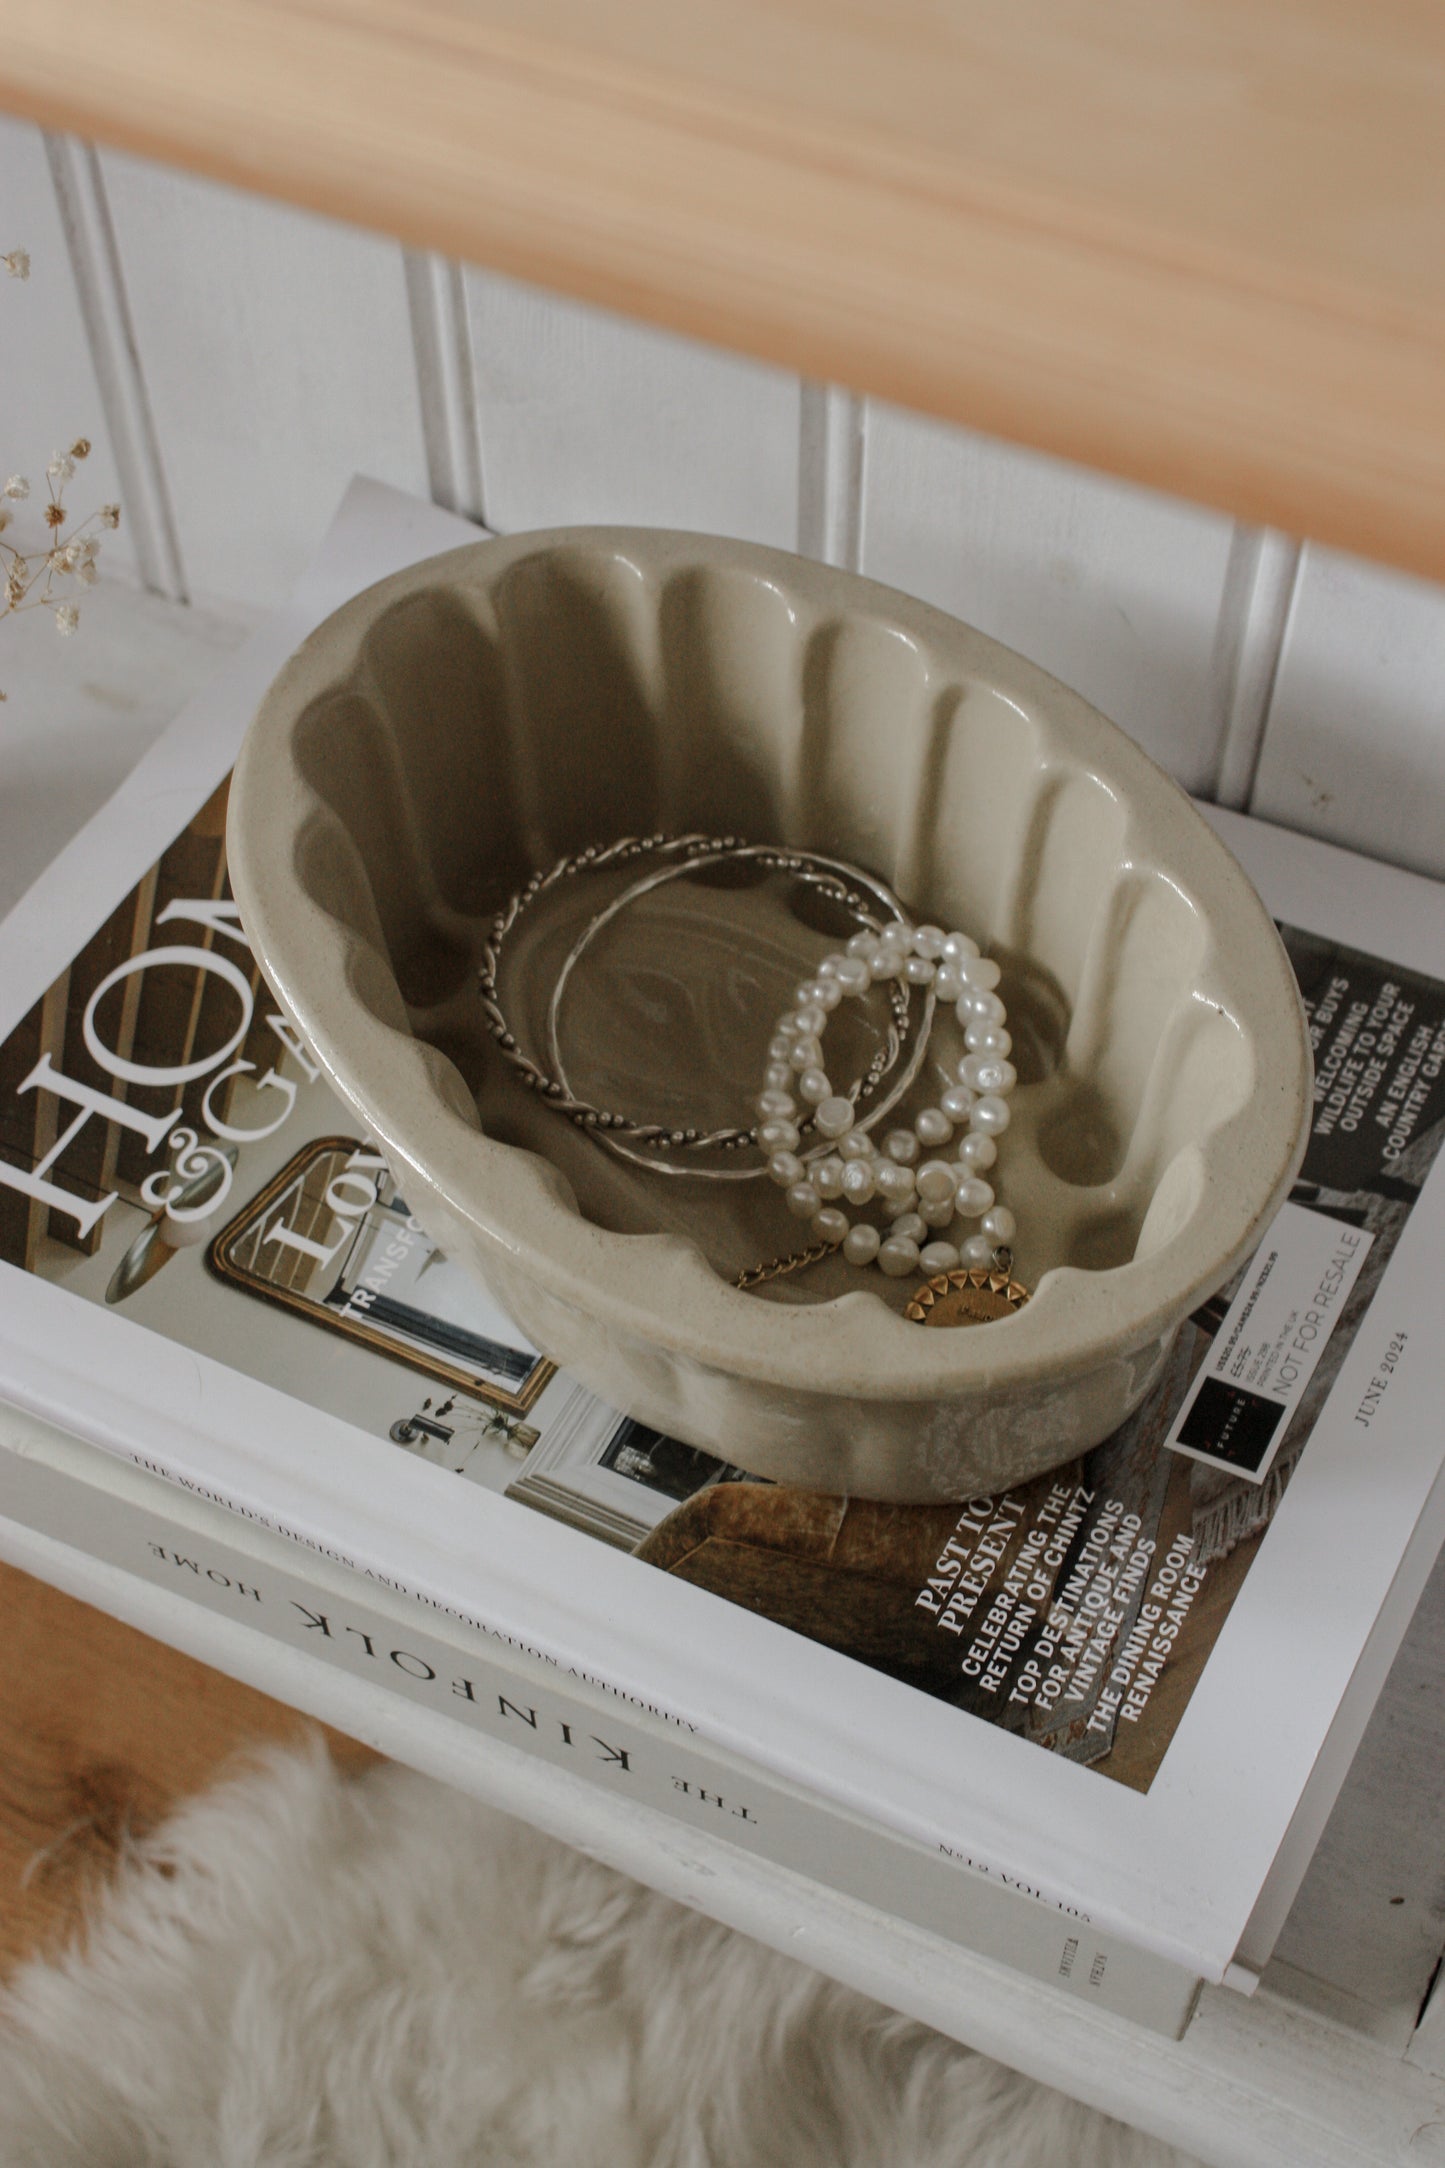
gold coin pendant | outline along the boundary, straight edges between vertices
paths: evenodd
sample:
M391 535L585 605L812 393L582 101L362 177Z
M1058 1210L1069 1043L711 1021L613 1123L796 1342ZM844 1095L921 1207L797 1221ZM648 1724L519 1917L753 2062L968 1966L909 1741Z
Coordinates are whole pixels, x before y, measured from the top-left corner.
M910 1320L929 1326L958 1327L999 1320L1015 1313L1028 1301L1028 1289L1005 1272L978 1268L951 1270L928 1279L912 1296L903 1314Z

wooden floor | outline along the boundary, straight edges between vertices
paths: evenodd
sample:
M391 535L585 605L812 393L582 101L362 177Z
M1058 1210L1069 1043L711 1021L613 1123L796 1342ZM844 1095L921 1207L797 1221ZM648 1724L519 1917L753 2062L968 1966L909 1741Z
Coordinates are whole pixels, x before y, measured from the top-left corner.
M0 1976L22 1957L54 1947L77 1922L85 1892L109 1871L125 1834L149 1829L178 1800L205 1787L232 1757L252 1745L300 1736L309 1723L295 1712L28 1576L0 1563L0 1647L4 1652L4 1684L0 1691ZM374 1759L369 1749L327 1731L333 1753L348 1767Z

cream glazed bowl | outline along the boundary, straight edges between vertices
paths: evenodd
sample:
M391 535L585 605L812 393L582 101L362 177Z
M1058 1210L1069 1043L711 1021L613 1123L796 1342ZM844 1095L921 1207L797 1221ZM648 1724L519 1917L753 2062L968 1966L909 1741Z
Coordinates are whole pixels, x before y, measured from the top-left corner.
M1241 1264L1290 1186L1306 1142L1311 1056L1287 956L1252 886L1176 785L1089 704L1008 649L930 607L855 576L764 547L684 533L587 527L478 542L388 578L347 604L307 639L268 691L236 766L228 819L231 872L244 920L275 991L364 1129L382 1143L415 1214L546 1352L620 1410L760 1475L831 1492L915 1502L991 1493L1084 1451L1125 1419L1159 1375L1180 1322ZM1000 962L1019 1079L993 1179L1018 1220L1014 1268L1033 1296L1014 1316L974 1327L926 1330L900 1314L913 1286L834 1259L744 1293L730 1283L742 1265L795 1248L802 1233L770 1183L668 1179L624 1164L522 1087L487 1032L475 972L494 914L531 874L590 843L691 830L809 848L881 876L919 921L966 928ZM804 895L687 879L616 921L567 1017L569 1073L583 1096L649 1119L742 1119L788 991L840 938ZM537 1041L560 959L597 903L564 882L565 903L517 942L507 996L522 1042ZM929 1050L937 1085L957 1051L939 1028Z

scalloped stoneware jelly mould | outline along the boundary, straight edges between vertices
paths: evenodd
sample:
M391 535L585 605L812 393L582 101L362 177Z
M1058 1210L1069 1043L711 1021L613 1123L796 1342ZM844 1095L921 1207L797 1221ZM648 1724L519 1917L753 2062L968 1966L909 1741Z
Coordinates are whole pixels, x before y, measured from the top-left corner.
M1084 701L1006 648L923 604L849 574L746 543L654 530L576 529L477 543L388 578L338 611L309 638L271 687L242 752L230 800L233 885L267 976L359 1122L384 1145L415 1214L495 1294L535 1343L621 1410L763 1476L880 1499L943 1500L996 1491L1096 1444L1136 1406L1162 1367L1179 1323L1245 1259L1296 1172L1306 1138L1311 1064L1300 1005L1284 950L1253 888L1174 783ZM493 915L532 872L592 841L687 830L790 843L850 861L889 882L916 919L967 929L1000 961L1019 1078L993 1179L1019 1222L1014 1266L1033 1298L1006 1320L928 1331L901 1314L914 1287L836 1259L743 1293L729 1283L739 1268L807 1239L769 1182L705 1183L628 1167L521 1087L486 1032L475 969ZM789 988L841 935L777 889L686 881L616 919L566 1017L568 1070L590 1098L648 1118L737 1119ZM517 1033L535 1044L559 960L597 903L569 881L509 961ZM926 1083L955 1055L945 1017Z

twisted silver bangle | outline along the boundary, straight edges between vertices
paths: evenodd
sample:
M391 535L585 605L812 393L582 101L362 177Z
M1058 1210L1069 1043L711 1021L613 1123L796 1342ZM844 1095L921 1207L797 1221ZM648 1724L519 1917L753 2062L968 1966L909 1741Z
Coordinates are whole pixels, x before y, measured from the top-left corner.
M709 1131L641 1121L598 1107L574 1093L560 1052L559 1020L568 982L582 955L601 930L642 895L699 867L728 859L745 859L768 870L792 873L840 903L869 931L902 918L901 905L884 884L850 866L815 853L747 843L740 837L693 835L622 838L607 846L588 846L533 877L496 916L479 968L479 991L488 1027L502 1054L524 1085L619 1156L657 1172L713 1179L756 1179L766 1171L761 1165L730 1169L672 1165L660 1155L666 1151L739 1150L756 1144L756 1128L729 1126ZM546 1017L548 1068L522 1050L501 1003L498 982L503 945L523 913L558 883L581 874L609 871L641 857L662 855L672 861L631 885L586 926L559 972ZM888 989L894 1019L865 1076L847 1089L854 1104L867 1105L901 1057L911 1015L910 988L897 982ZM917 1034L904 1075L859 1126L870 1127L894 1106L915 1080L925 1052L933 1006L932 992L925 990Z

